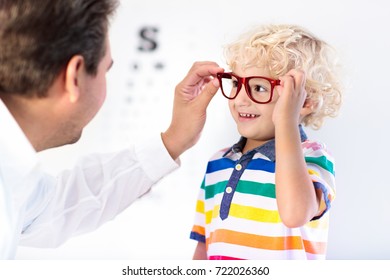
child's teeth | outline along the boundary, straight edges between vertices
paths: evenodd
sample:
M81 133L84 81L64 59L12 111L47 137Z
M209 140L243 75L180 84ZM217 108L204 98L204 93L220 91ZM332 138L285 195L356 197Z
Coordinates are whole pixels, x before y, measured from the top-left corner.
M241 117L249 117L254 118L258 115L252 114L240 114Z

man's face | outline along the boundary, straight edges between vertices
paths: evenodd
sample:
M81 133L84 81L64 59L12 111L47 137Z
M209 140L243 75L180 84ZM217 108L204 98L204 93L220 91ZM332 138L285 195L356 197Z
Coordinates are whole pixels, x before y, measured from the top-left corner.
M60 130L61 138L57 138L58 140L67 142L62 144L71 144L77 142L80 138L84 128L95 116L103 105L106 95L106 75L113 63L111 55L109 39L106 39L106 48L105 55L99 64L97 74L96 76L86 75L86 79L84 79L82 85L80 85L80 95L72 110L64 120Z

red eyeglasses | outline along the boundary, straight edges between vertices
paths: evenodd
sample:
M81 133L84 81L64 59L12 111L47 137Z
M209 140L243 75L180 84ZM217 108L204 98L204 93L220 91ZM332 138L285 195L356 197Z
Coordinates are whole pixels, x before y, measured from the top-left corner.
M280 85L280 80L273 79L266 77L260 76L240 77L230 72L231 73L217 73L217 77L220 83L222 94L227 98L231 100L236 98L241 89L242 85L244 85L247 94L250 99L254 102L260 104L265 104L271 102L273 95L273 91L275 86Z

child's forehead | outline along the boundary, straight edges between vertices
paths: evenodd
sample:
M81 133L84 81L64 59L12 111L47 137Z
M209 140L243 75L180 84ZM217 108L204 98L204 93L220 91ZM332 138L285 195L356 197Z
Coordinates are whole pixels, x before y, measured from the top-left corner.
M245 54L242 53L230 58L231 59L227 61L228 65L232 72L241 71L255 71L258 73L255 75L261 75L276 79L282 75L288 72L288 70L293 68L294 64L291 64L288 56L275 55L268 53L252 53L250 52ZM245 76L249 76L247 73Z
M241 65L237 64L236 66L232 68L232 72L242 77L249 76L269 76L270 74L269 67L264 65L265 66L255 65Z
M241 50L241 52L237 52L232 58L230 61L231 63L232 68L237 68L235 67L239 66L242 68L257 67L269 67L270 62L270 58L263 52L259 52L252 49L253 50Z

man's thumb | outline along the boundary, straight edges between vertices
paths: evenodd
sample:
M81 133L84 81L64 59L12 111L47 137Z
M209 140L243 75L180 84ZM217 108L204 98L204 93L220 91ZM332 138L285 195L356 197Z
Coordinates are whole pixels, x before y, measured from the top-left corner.
M218 79L213 79L213 80L206 84L206 85L199 96L199 100L198 101L201 107L202 106L207 107L211 100L219 89L219 83Z

